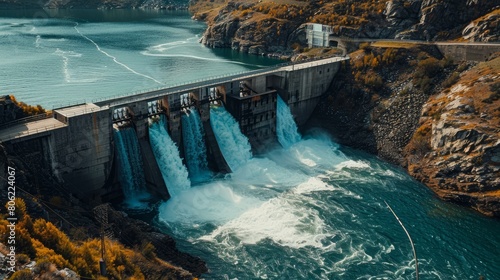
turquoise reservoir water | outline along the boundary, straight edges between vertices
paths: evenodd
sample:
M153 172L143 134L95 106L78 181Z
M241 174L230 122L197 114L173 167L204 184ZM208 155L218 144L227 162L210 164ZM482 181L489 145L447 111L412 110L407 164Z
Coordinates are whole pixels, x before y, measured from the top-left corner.
M227 50L215 50L207 48L198 43L199 39L205 28L205 24L191 20L188 12L124 10L101 11L89 10L25 10L21 11L0 11L0 94L14 94L18 100L51 108L76 102L90 102L94 99L113 96L216 76L241 72L279 63L280 61L262 57L245 55Z
M489 279L500 279L500 222L452 204L440 201L423 185L413 180L404 172L369 155L337 145L322 133L312 132L287 149L278 149L250 159L231 174L202 184L195 184L191 188L161 205L156 223L175 237L180 248L207 261L210 272L204 279L415 279L415 263L410 243L404 231L386 206L384 200L393 208L412 236L416 248L421 279Z

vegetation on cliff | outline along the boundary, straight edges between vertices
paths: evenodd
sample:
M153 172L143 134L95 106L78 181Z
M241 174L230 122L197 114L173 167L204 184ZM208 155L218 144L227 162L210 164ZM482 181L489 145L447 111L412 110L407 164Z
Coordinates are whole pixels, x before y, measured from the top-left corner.
M14 104L16 106L20 109L22 113L18 118L20 118L35 115L47 113L47 111L40 105L33 106L16 100L15 96L11 95L10 94L10 99Z
M405 151L410 174L433 189L440 197L470 206L485 214L493 216L500 216L500 74L500 56L466 70L463 66L453 71L443 83L441 88L433 94L424 106L418 127Z
M361 49L350 54L352 60L343 66L324 103L319 104L315 116L324 119L323 125L331 131L341 143L367 150L389 161L407 168L411 175L429 186L442 198L472 207L487 215L500 216L499 176L500 131L499 99L499 57L475 66L471 63L456 63L442 56L438 50L430 46L412 47L406 44L379 47L362 43Z
M0 187L7 190L6 174L7 166L15 168L16 172L17 217L16 236L19 270L31 265L29 261L37 261L35 273L52 275L65 272L60 269L66 268L80 275L97 279L99 274L98 267L100 244L100 224L92 207L89 203L83 203L63 185L53 175L50 166L39 155L41 151L31 149L31 156L16 156L26 152L22 149L13 150L11 145L4 147L0 144ZM99 207L107 213L106 246L106 260L110 279L192 279L208 270L202 260L179 251L176 247L175 241L169 236L161 233L155 228L143 222L131 218L122 212L115 210L108 204ZM0 217L0 242L6 244L6 217L4 213ZM6 191L0 193L0 200L3 204L8 200ZM26 276L26 271L18 274L28 277L18 279L34 279L33 275Z
M100 279L99 264L101 257L101 241L95 238L73 241L53 224L42 218L34 219L28 213L24 200L16 198L15 202L17 222L16 227L16 247L17 267L21 269L14 273L10 279L52 279L59 275L71 279L76 279L80 277ZM154 246L149 243L145 243L140 247L133 249L125 248L120 242L105 239L105 253L104 258L107 264L107 278L103 277L101 279L157 279L166 277L162 279L193 279L192 275L157 258ZM3 215L0 224L1 240L6 240L9 231L7 227L8 222ZM36 262L32 270L25 268L32 261ZM0 249L6 256L5 247Z
M204 20L208 23L208 27L202 39L203 43L211 47L229 47L245 52L258 54L271 53L289 53L306 44L306 39L303 24L308 22L325 24L333 27L333 35L354 38L390 38L424 40L444 40L463 39L479 41L494 41L496 37L495 33L498 10L493 2L483 2L460 0L431 1L427 0L405 1L396 0L386 1L365 0L361 1L340 0L326 1L281 0L277 1L265 0L258 1L238 0L227 1L221 0L192 0L190 4L190 10L196 19Z
M4 96L0 96L0 124L7 123L18 119L36 115L46 115L52 113L49 111L47 111L40 105L33 106L16 100L16 98L12 95L6 95Z

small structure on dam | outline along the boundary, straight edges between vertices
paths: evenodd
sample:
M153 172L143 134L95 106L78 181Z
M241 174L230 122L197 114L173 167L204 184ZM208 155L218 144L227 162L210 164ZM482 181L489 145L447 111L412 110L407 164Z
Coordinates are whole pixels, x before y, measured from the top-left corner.
M138 147L142 160L142 168L148 189L165 196L169 195L149 141L148 129L152 118L164 115L168 124L168 135L179 148L180 157L184 159L182 116L193 110L198 111L204 132L207 157L212 170L220 172L231 172L222 155L210 125L210 106L223 105L237 121L243 134L248 137L253 150L258 151L277 142L276 133L276 112L278 95L288 104L297 124L302 125L306 122L322 95L329 87L342 62L348 58L336 57L325 59L277 66L236 75L218 78L126 96L63 108L55 109L52 117L31 122L18 122L0 130L0 141L6 146L21 152L23 156L42 162L53 171L54 175L68 187L75 196L96 198L102 195L117 192L112 187L102 188L118 181L114 178L117 159L116 145L113 131L125 127L132 127L138 140Z

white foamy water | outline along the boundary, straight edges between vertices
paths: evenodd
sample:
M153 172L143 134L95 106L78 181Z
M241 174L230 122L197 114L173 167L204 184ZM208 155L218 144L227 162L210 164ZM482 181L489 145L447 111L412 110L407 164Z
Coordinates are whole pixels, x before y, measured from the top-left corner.
M308 246L319 248L323 247L322 240L329 235L324 222L318 215L317 211L303 206L301 202L295 198L283 196L270 199L257 208L253 208L245 212L238 217L219 227L209 235L204 236L200 238L202 240L216 242L222 242L226 238L237 237L243 244L256 244L265 239L269 239L283 246L295 248L300 248Z
M298 132L298 129L290 110L286 103L282 99L278 94L277 107L277 115L276 132L278 140L283 147L287 148L301 140L301 136Z
M252 156L251 147L248 140L241 132L239 125L229 112L226 111L224 107L212 107L210 110L210 122L220 149L228 165L232 171L236 171L240 166L248 161Z
M411 233L418 250L421 279L459 279L471 270L482 271L487 268L474 261L475 265L470 264L471 255L467 258L454 258L455 254L469 252L470 248L476 248L477 242L461 243L453 237L466 231L462 223L476 223L477 217L472 220L451 222L448 215L436 219L428 217L426 211L435 211L437 201L420 186L399 171L372 158L352 157L340 151L339 147L322 135L314 134L294 144L287 149L279 149L249 160L235 172L206 184L195 186L180 199L171 200L160 207L159 220L165 223L179 240L189 240L196 252L202 251L201 256L208 261L211 272L203 277L207 279L361 279L415 279L415 263L406 235L382 201L387 200L396 211ZM461 229L457 231L453 228L443 229L443 224L449 223ZM489 269L489 275L496 275L496 269Z
M235 192L231 186L224 182L214 182L191 188L172 198L168 202L161 205L159 209L159 220L168 223L210 223L219 224L233 219L250 208L254 207L262 203L258 198L246 196Z
M169 135L166 129L166 119L164 115L161 115L160 119L151 123L149 129L150 144L159 167L170 196L174 197L179 195L182 192L190 188L191 183L188 177L188 172L181 159L178 148Z

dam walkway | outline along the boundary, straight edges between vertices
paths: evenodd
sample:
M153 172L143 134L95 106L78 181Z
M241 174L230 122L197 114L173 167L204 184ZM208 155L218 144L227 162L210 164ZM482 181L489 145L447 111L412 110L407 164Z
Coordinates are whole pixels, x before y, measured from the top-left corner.
M133 103L157 99L170 95L193 91L201 88L215 86L226 83L251 79L261 76L267 76L284 71L291 72L298 70L315 67L321 65L330 64L350 59L347 57L332 57L330 58L301 62L288 63L262 69L218 77L204 79L189 83L144 91L139 93L135 92L130 94L98 100L95 100L91 103L83 103L68 107L58 108L53 110L53 116L48 115L46 119L29 122L17 122L13 125L6 124L4 128L0 128L0 142L6 142L25 137L55 130L69 126L67 120L71 117L88 114L94 112L115 108Z

